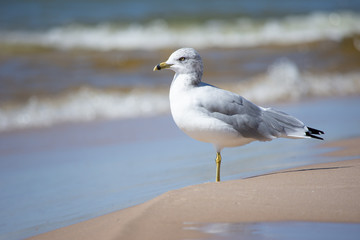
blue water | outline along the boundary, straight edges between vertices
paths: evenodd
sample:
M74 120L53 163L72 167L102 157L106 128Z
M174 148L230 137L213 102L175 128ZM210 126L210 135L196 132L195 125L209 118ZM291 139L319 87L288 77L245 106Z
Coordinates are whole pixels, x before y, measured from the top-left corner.
M356 0L339 1L335 0L322 1L324 0L308 0L304 1L288 0L278 0L269 2L265 0L255 1L235 1L231 0L217 1L213 0L209 1L202 0L196 1L187 0L170 2L163 0L148 1L144 0L135 1L129 0L118 1L112 0L101 1L95 0L88 1L84 0L78 0L74 1L64 0L45 1L39 0L33 1L20 0L16 1L1 1L0 6L0 29L7 29L11 28L24 29L44 29L73 23L94 24L105 22L144 22L153 19L160 18L177 21L200 20L213 18L224 19L235 16L239 17L243 16L260 18L269 17L287 16L297 14L302 14L317 11L334 11L343 10L360 11L360 2Z
M189 227L190 225L184 227L192 230L196 230L207 233L212 236L208 239L231 240L236 240L240 239L249 240L326 240L358 240L360 237L360 224L338 223L305 222L262 222L258 223L222 223L204 224L198 227Z

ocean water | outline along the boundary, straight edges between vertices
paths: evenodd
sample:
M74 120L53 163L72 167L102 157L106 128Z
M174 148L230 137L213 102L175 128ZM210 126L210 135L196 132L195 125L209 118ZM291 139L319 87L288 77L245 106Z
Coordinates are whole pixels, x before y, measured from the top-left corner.
M287 239L300 240L306 239L308 240L331 239L335 240L339 239L354 240L358 239L360 235L360 224L338 223L308 222L263 222L259 223L223 223L201 224L197 224L198 226L193 227L189 224L186 228L190 230L197 230L206 233L210 235L209 239L233 240L237 239L252 240L289 240Z
M310 97L319 97L356 95L360 93L360 1L291 1L279 0L270 2L264 1L184 1L170 4L164 0L151 1L50 1L15 1L2 1L0 7L0 131L56 125L60 123L92 121L100 119L118 119L159 115L169 112L168 90L172 77L171 73L153 73L152 69L155 64L166 59L175 49L185 46L193 47L200 51L205 63L204 81L235 91L260 104L283 101L296 101Z
M201 53L205 66L204 81L238 93L263 106L275 106L298 117L311 126L325 131L327 141L359 136L359 127L360 61L360 1L284 1L183 1L170 3L166 1L82 1L0 1L0 220L0 239L20 239L137 204L172 189L213 180L214 170L212 147L188 138L176 128L169 114L168 92L173 72L152 72L153 66L164 60L176 49L183 46L194 47ZM255 143L244 147L224 150L223 180L246 177L295 166L337 160L315 156L329 150L317 148L318 141L296 141L278 140L268 144Z

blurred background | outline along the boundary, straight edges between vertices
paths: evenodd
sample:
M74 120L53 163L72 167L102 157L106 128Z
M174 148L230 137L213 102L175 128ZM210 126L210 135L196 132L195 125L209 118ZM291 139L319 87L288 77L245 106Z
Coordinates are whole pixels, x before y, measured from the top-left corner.
M356 0L312 0L298 1L294 0L258 1L192 1L188 0L173 2L161 0L150 1L80 0L73 1L61 0L46 1L40 0L30 1L21 0L17 1L1 1L0 9L0 131L38 126L51 125L61 122L76 121L87 121L102 118L125 118L167 113L169 109L167 93L173 75L152 73L152 67L160 61L165 61L174 50L181 47L195 47L201 54L205 63L205 81L237 92L259 103L301 99L311 97L359 94L360 50L360 2Z
M241 1L189 0L176 1L154 0L71 0L0 1L0 240L21 239L141 203L169 190L215 180L214 150L211 145L198 142L189 138L176 127L170 116L168 94L173 75L171 71L152 72L153 67L160 62L165 61L173 51L181 47L193 47L199 51L204 61L204 81L238 93L263 106L274 106L299 118L312 127L324 130L326 142L360 136L360 0L245 0ZM268 143L255 142L240 148L223 150L222 180L243 178L301 165L340 160L320 155L331 150L319 146L320 141L279 139Z

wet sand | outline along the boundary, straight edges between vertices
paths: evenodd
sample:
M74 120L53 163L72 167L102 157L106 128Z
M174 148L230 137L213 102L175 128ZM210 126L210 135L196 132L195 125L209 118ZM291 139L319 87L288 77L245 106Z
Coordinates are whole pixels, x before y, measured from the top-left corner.
M190 227L194 224L219 223L246 223L284 221L360 223L360 205L358 201L360 197L360 166L359 151L360 138L354 138L326 144L322 147L336 148L331 157L346 157L355 159L342 161L305 166L238 180L225 181L220 183L208 183L186 187L178 190L170 191L142 204L43 234L30 238L34 240L47 239L181 239L207 238L211 236Z

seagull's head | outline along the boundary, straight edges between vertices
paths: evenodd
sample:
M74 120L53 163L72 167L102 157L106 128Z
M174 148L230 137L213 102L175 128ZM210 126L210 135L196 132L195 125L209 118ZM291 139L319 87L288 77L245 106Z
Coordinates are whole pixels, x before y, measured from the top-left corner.
M181 48L172 53L167 61L159 64L154 67L153 71L164 69L170 69L179 74L195 74L201 77L203 72L203 65L202 60L199 53L194 49L192 48Z

